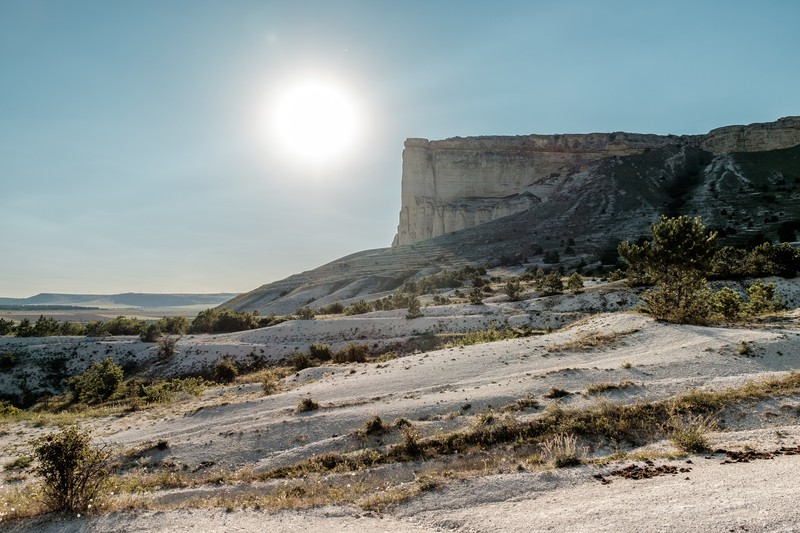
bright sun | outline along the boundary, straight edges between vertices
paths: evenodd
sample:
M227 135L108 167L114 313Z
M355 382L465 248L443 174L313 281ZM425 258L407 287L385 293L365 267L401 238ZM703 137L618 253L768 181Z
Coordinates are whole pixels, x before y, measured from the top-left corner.
M296 82L287 86L277 99L273 108L271 122L273 136L289 156L301 162L309 162L314 164L327 163L344 156L352 147L357 136L360 124L360 119L358 109L351 94L337 83L320 78L313 78Z

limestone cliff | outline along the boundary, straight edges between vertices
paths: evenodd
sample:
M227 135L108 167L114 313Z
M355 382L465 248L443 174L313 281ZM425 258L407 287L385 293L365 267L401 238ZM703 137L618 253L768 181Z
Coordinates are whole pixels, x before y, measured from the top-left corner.
M575 188L582 181L596 176L600 168L630 156L644 154L654 150L674 155L662 161L665 171L674 173L675 155L681 160L688 150L701 150L717 155L734 152L756 152L787 148L800 144L800 117L787 117L775 122L717 128L706 135L688 136L663 136L617 132L585 134L471 137L431 141L413 138L406 141L403 156L401 213L397 233L392 246L416 242L478 225L524 211L552 200L554 194L565 188Z

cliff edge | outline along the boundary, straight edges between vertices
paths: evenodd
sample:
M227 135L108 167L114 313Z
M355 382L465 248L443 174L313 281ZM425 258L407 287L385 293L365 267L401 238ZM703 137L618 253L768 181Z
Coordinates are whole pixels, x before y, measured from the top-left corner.
M546 204L557 194L569 189L579 194L582 183L596 178L624 159L653 152L664 154L663 161L649 161L650 170L660 166L668 180L697 153L708 153L703 172L713 169L713 162L726 154L773 151L800 145L800 117L785 117L774 122L717 128L705 135L668 136L619 132L582 134L472 137L432 141L416 138L407 139L403 153L402 200L398 227L393 246L413 243L472 227Z

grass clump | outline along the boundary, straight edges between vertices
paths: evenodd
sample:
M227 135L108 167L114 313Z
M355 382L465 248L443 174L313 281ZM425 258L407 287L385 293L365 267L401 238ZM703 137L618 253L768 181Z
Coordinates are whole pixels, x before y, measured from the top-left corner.
M378 415L374 415L366 421L362 429L363 433L367 435L371 435L380 434L387 430L387 427L382 420Z
M298 404L296 408L296 412L299 413L308 412L316 410L320 408L320 404L311 398L303 398Z
M544 461L557 468L578 466L582 463L585 456L585 450L579 451L577 445L577 437L571 434L558 434L544 440L541 444L541 456Z
M627 380L617 383L609 383L605 382L597 383L591 385L586 388L586 394L595 394L624 389L635 386L633 382L629 380Z
M609 346L615 343L625 336L638 332L639 328L620 332L616 332L605 334L598 331L587 332L579 335L576 339L560 344L552 345L547 348L547 352L570 351L587 351Z
M515 338L526 337L534 334L534 330L526 330L511 328L506 328L498 329L491 327L487 329L469 332L451 342L448 347L460 347Z
M678 448L683 451L690 453L701 453L710 450L709 442L706 434L716 428L716 423L709 417L704 417L698 416L691 419L688 423L684 423L676 419L672 421L673 428L670 434L670 441Z
M752 356L754 353L752 346L752 344L745 341L741 341L738 346L736 351L739 355L746 356Z
M551 399L557 399L565 397L570 395L570 392L560 388L552 387L548 392L544 394L544 398Z

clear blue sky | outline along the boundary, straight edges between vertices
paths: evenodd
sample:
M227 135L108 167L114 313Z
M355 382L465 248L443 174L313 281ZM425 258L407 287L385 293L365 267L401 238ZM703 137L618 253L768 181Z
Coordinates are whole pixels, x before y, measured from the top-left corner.
M619 130L667 134L702 133L722 125L762 122L800 113L800 2L794 1L481 1L237 1L167 0L71 1L0 0L0 296L29 296L39 292L196 292L245 291L359 250L388 246L395 232L400 204L401 153L405 137L439 138L487 134L568 133ZM348 159L312 167L288 161L261 131L275 88L300 73L324 73L343 82L365 116L358 143Z

